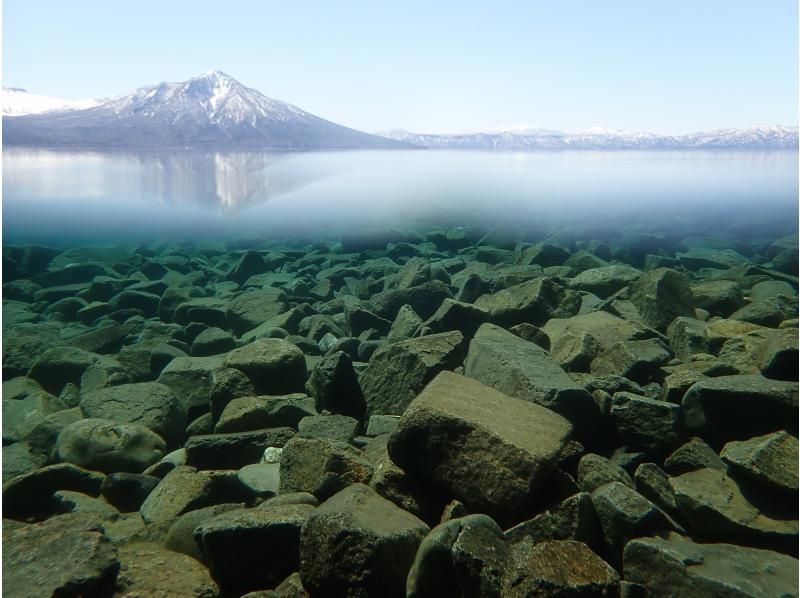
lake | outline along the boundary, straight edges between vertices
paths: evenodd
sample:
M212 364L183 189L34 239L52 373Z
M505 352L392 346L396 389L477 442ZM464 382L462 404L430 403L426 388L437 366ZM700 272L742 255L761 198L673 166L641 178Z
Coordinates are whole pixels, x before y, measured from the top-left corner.
M471 220L572 226L619 225L631 219L649 226L698 227L711 230L731 221L758 226L774 226L789 233L797 227L798 153L791 151L656 151L642 152L612 151L501 153L417 150L291 153L227 152L76 152L11 149L3 152L3 230L6 243L31 241L52 243L195 236L220 238L274 233L320 235L356 227L389 227L417 221L454 223Z

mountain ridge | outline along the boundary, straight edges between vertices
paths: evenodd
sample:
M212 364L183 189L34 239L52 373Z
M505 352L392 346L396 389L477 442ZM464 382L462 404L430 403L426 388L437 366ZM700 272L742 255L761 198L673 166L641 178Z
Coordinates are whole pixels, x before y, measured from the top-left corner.
M202 75L180 82L164 82L139 88L128 94L82 109L68 108L15 116L3 115L3 142L8 145L84 149L189 149L266 150L386 149L414 147L407 143L369 134L325 120L286 102L272 99L245 85L221 71L208 71Z
M399 128L375 133L390 138L400 140L431 149L454 149L508 151L527 151L539 149L765 149L798 149L798 127L778 125L755 125L744 129L720 129L680 135L662 135L644 132L633 132L597 127L573 133L537 128L522 130L492 131L450 134L434 134L412 133Z

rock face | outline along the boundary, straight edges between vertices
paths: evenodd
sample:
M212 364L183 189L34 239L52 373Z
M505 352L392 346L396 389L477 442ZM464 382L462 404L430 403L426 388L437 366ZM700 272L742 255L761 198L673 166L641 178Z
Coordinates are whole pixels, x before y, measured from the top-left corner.
M311 514L301 530L300 543L300 574L304 587L313 595L336 596L374 595L389 596L403 596L406 577L412 565L418 547L429 530L423 522L379 496L367 486L356 484L345 489L330 498Z
M37 598L41 596L70 596L103 595L112 592L119 568L115 549L102 532L102 528L89 518L75 519L70 516L60 516L41 523L22 526L8 533L3 532L3 592L10 596Z
M406 340L388 345L375 352L370 361L370 365L361 376L360 382L367 404L368 414L402 415L415 396L441 371L454 369L462 363L464 358L464 338L460 332L455 331Z
M470 344L464 368L465 375L512 397L541 405L557 412L572 423L578 435L590 434L600 416L600 411L596 403L589 393L570 378L549 356L545 350L533 343L524 340L493 324L484 324L478 330Z
M618 436L629 447L658 455L663 454L675 448L683 442L685 436L682 413L679 406L663 401L650 399L624 392L618 392L612 397L611 418Z
M166 445L162 438L144 426L130 423L124 424L102 419L84 419L69 425L61 433L58 438L58 452L61 460L92 470L102 471L107 473L120 472L139 473L162 457L166 451Z
M725 544L698 544L680 535L672 533L665 538L644 538L633 540L626 546L624 554L624 572L625 578L645 586L649 595L655 598L678 596L690 598L704 598L710 596L753 597L776 598L797 595L798 562L795 558L770 551Z
M406 411L389 440L389 452L392 460L409 473L429 481L463 502L471 510L487 513L501 523L507 522L529 506L557 461L572 432L572 426L559 415L541 406L509 397L477 382L450 372L443 372L431 382Z

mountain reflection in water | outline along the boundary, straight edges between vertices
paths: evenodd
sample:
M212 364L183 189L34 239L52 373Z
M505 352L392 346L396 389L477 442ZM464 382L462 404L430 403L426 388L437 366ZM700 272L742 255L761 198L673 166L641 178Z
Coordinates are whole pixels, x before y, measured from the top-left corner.
M70 152L23 150L3 151L4 167L3 193L30 199L67 200L94 198L101 200L136 200L168 205L177 205L229 211L264 202L277 195L293 192L332 173L320 163L318 168L292 168L292 162L299 154L251 152Z

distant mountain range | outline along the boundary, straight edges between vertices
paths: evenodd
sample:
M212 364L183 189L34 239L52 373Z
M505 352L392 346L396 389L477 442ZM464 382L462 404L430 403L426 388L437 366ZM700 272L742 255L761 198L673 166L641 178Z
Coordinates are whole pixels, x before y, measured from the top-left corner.
M101 100L91 100L78 105L40 96L26 96L24 90L4 90L3 143L7 145L60 148L133 149L234 149L284 150L409 148L410 144L354 130L320 118L288 103L269 98L219 71L212 71L181 83L166 82L141 88L123 97ZM13 102L6 106L9 94Z
M20 88L3 88L3 141L4 145L71 149L179 149L240 150L390 149L411 148L489 150L497 151L623 149L798 149L798 127L756 126L745 129L727 129L674 136L627 132L613 129L595 128L576 133L525 127L461 134L420 134L397 129L370 135L323 119L285 102L269 98L219 71L210 71L184 82L166 82L141 88L123 97L73 101L31 94Z
M459 134L419 134L397 129L376 133L382 136L433 149L455 149L513 151L524 151L542 149L556 150L567 149L587 150L594 149L612 150L631 149L798 149L798 127L774 125L760 125L744 129L726 129L675 136L668 136L649 133L635 133L603 128L592 128L575 134L545 129L514 129L510 130Z

